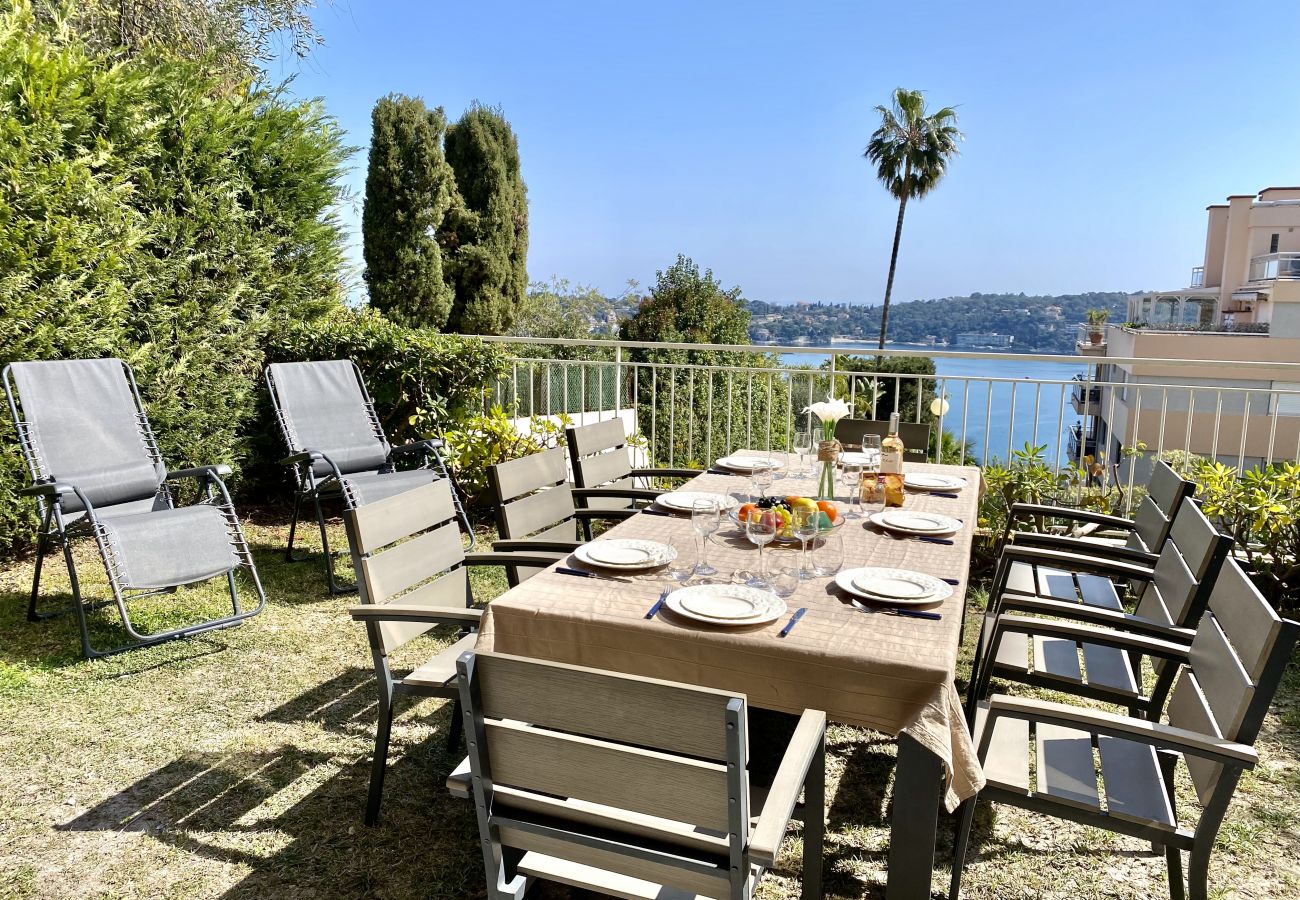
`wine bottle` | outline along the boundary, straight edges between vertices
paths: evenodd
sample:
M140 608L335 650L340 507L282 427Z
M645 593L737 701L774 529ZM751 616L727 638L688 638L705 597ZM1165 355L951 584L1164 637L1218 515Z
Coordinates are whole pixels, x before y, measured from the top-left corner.
M898 434L899 424L899 414L895 412L891 414L888 434L881 443L881 462L880 467L884 482L884 506L889 507L903 507L905 497L902 464L905 447Z

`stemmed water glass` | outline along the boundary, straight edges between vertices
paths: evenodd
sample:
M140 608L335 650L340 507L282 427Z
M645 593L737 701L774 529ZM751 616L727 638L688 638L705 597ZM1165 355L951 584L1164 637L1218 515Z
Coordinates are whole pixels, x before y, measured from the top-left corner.
M804 477L812 473L807 463L807 457L812 451L812 445L811 432L806 431L795 431L793 438L793 449L799 455L800 461L800 466L799 475Z
M748 583L755 587L767 587L768 583L764 548L775 539L778 525L776 515L770 512L765 512L757 515L751 515L745 523L745 529L748 540L759 548L759 571L755 580Z
M774 480L776 467L770 456L763 457L762 463L752 471L751 475L754 485L754 493L756 497L767 497Z
M694 501L691 516L692 524L698 537L699 555L699 563L694 571L701 576L715 575L718 571L707 562L707 547L710 536L720 528L720 511L718 502L710 498L701 498Z
M845 518L850 519L862 519L859 509L860 492L859 488L863 475L863 470L861 466L856 464L846 464L841 467L841 478L848 491L849 511Z
M809 541L815 539L819 533L820 519L820 510L801 507L792 511L792 526L793 534L800 540L801 548L799 571L800 578L805 579L813 578L809 555Z

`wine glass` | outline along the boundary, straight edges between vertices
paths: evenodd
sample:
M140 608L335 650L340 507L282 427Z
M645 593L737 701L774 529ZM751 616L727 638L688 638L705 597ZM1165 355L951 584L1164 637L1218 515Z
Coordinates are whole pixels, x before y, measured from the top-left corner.
M793 534L801 541L800 570L800 578L809 579L813 577L809 559L809 541L815 539L819 533L820 519L820 510L800 506L792 511L792 526Z
M684 535L673 538L670 542L677 552L676 557L668 563L663 572L664 576L675 582L684 583L690 580L695 573L696 549L693 542Z
M849 511L845 518L850 519L862 519L861 514L858 509L859 493L859 488L863 474L862 466L852 463L841 466L841 478L847 489L849 501Z
M823 534L822 538L812 551L812 570L816 576L824 577L837 575L844 563L844 550L843 537L839 531L833 531Z
M750 516L745 524L745 529L748 540L759 548L759 571L756 579L749 582L752 587L768 587L766 564L766 558L764 554L764 548L776 538L778 523L776 515L770 511L766 511L760 514Z
M766 497L774 481L776 467L770 456L764 456L762 461L752 472L752 478L755 488L754 492L756 496Z
M793 449L799 455L800 461L800 465L799 476L807 476L811 471L807 464L806 458L812 452L812 444L811 433L805 430L803 431L795 431L793 439Z
M720 528L720 512L718 502L711 498L699 498L693 502L691 520L698 538L699 554L699 563L695 571L702 576L709 576L717 574L717 570L707 562L707 549L710 536Z

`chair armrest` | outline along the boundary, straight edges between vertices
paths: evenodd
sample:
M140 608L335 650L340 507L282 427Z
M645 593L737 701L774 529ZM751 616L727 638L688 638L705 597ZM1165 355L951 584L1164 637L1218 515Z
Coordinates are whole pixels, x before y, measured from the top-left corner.
M544 553L510 552L467 553L464 560L466 566L525 566L541 568L547 568L563 559L567 552L549 554Z
M999 612L1011 610L1086 622L1116 630L1190 645L1195 634L1195 630L1175 626L1112 609L1074 602L1014 594L1003 594L999 600L998 606Z
M327 458L322 452L313 450L305 450L300 452L293 454L279 461L278 465L293 466L308 462L313 462Z
M1013 544L1003 549L1000 563L1019 561L1117 578L1126 578L1146 582L1153 581L1153 569L1123 561L1085 555L1073 552L1029 547L1019 547Z
M33 496L60 497L65 494L75 494L75 488L70 484L58 482L43 482L22 488L18 493L22 496Z
M578 541L553 541L520 539L518 540L500 540L492 543L492 550L496 552L516 552L569 553L577 549L584 542Z
M631 471L630 476L636 477L692 478L702 474L704 470L679 468L636 468Z
M1118 559L1140 565L1154 567L1159 558L1157 554L1122 546L1112 546L1065 535L1046 534L1041 532L1010 532L1010 542L1017 545L1069 551Z
M826 724L826 714L818 710L805 710L785 751L762 811L750 837L750 860L762 867L771 868L797 801L812 765L824 765L824 743ZM808 810L808 815L823 815L823 810Z
M432 440L421 440L395 447L391 447L389 453L390 458L402 455L406 455L434 450L441 446L441 441L436 442Z
M167 473L166 480L191 479L222 478L230 476L232 472L231 466L224 464L215 464L188 468Z
M1070 520L1131 531L1134 526L1133 520L1086 510L1042 504L1014 503L1008 513L1008 522L1014 522L1022 517L1037 516Z
M661 490L615 487L598 487L594 488L575 488L570 491L575 499L595 499L624 498L632 500L647 500L652 501L665 492Z
M620 520L633 517L640 512L635 509L576 509L573 516L580 520L598 520L607 519L612 520L616 519Z
M1031 698L994 695L989 702L989 716L985 728L985 735L991 734L994 718L1001 717L1019 719L1040 723L1054 724L1135 741L1159 748L1170 749L1237 767L1253 768L1259 758L1253 747L1160 723L1110 712Z
M350 607L348 611L354 621L367 622L421 622L463 624L478 624L483 614L482 609L415 605L411 604L389 603L387 604L366 604Z
M1181 663L1188 661L1191 644L1130 633L1126 633L1079 623L1011 615L998 615L992 644L997 645L999 634L1007 632L1051 636L1136 652Z

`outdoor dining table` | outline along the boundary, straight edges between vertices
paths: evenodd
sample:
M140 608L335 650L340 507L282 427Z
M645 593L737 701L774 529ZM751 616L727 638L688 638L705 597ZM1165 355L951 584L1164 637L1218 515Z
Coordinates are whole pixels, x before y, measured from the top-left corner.
M754 707L797 714L808 708L825 710L830 721L878 730L899 737L891 828L887 896L891 900L929 897L939 805L950 811L984 785L953 680L981 481L978 468L909 463L907 471L962 476L968 484L956 497L908 492L905 508L953 516L964 523L948 544L892 537L858 519L842 524L845 569L867 565L916 570L956 582L952 595L931 609L942 614L938 620L865 613L851 604L829 576L802 581L786 602L791 613L803 606L807 612L787 636L777 637L790 615L767 625L737 629L697 623L664 609L648 620L645 615L670 582L652 576L623 581L575 577L547 569L491 602L482 622L478 647L507 653L744 693ZM650 539L685 547L693 535L690 516L641 515L624 520L601 537ZM757 551L726 519L709 547L709 561L725 580L733 570L757 570ZM681 489L731 494L749 490L749 476L707 472L691 480ZM813 494L816 480L797 473L789 459L769 490L773 496ZM572 556L558 565L575 566Z

